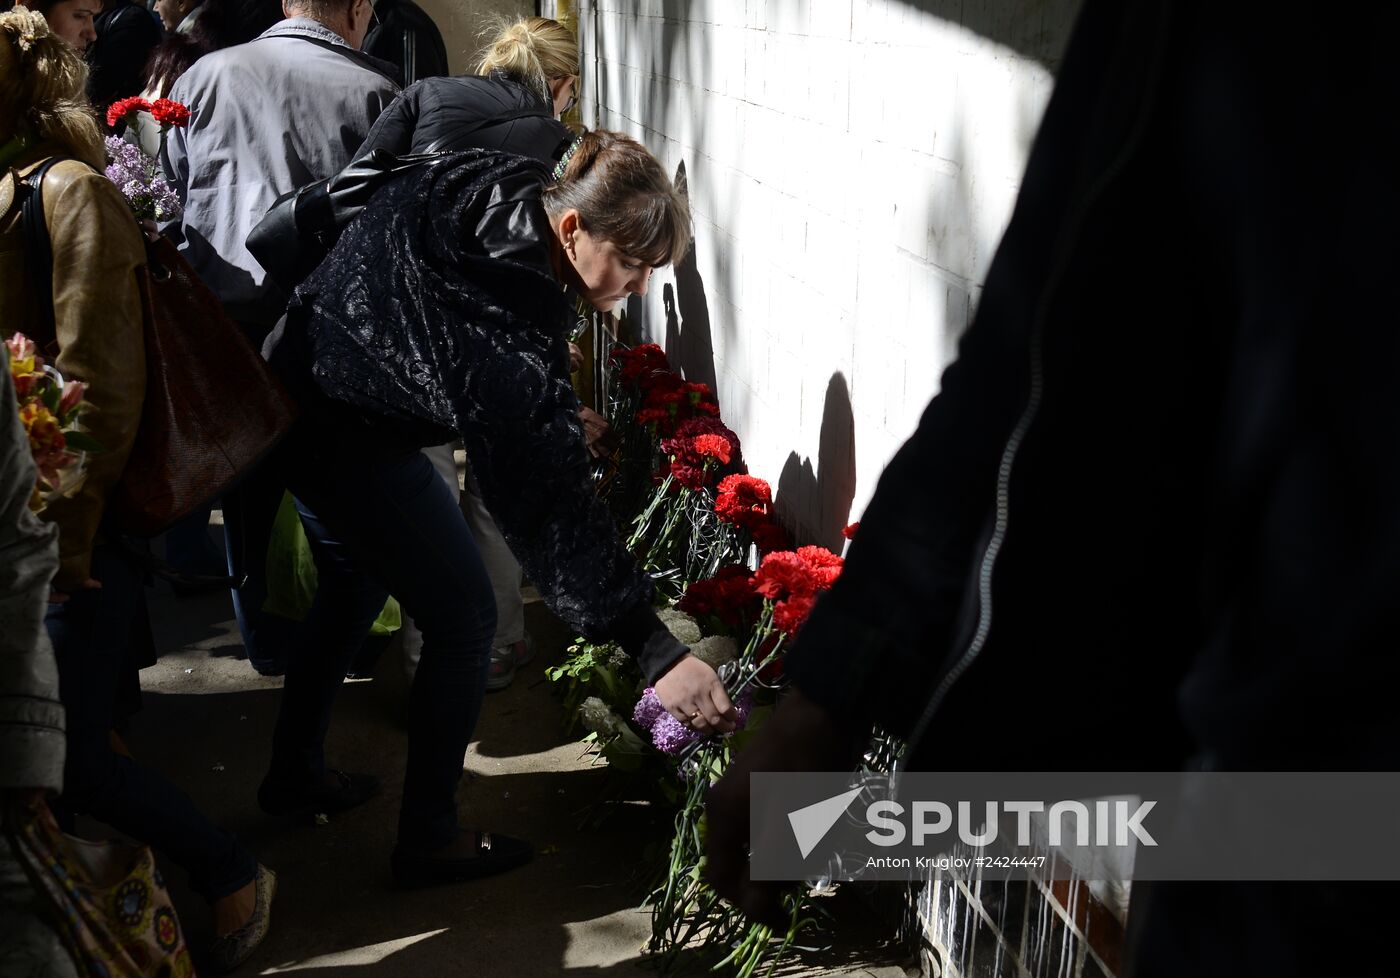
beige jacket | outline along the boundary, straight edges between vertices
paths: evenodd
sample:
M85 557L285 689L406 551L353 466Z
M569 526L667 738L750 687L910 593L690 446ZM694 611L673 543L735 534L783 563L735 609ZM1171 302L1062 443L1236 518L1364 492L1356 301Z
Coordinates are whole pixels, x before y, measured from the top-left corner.
M141 231L123 197L105 176L76 161L64 160L50 169L43 183L44 208L53 251L53 303L59 352L54 364L64 377L89 383L86 399L94 408L86 417L85 426L105 450L88 456L85 481L73 496L51 501L41 516L59 527L60 568L53 585L62 591L77 588L90 576L91 552L99 533L107 496L122 474L136 434L145 391L142 307L136 272L146 261ZM0 308L5 312L0 328L6 336L21 331L45 346L42 297L34 290L34 274L25 257L17 176L21 178L54 153L53 146L36 145L0 178Z

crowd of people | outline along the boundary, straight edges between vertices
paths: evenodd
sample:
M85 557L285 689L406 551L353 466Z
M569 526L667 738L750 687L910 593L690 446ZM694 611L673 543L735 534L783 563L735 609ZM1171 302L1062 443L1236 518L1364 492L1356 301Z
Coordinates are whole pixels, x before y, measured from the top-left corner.
M106 175L102 104L139 94L185 105L188 122L167 132L140 119L116 122L117 135L156 151L181 215L144 235L166 234L294 397L300 416L282 444L221 497L238 623L254 666L286 677L259 804L271 816L344 811L373 797L379 780L328 761L323 746L335 697L387 595L396 596L411 622L409 742L393 877L409 888L493 875L529 860L530 843L472 826L460 815L457 787L485 691L504 687L531 650L521 619L521 566L558 614L585 634L612 637L637 659L672 714L702 730L728 730L735 712L716 673L671 636L653 611L651 582L624 549L590 479L590 446L607 427L581 410L570 380L579 354L569 341L580 302L602 312L647 289L650 273L683 255L690 237L688 208L657 160L631 137L606 131L576 133L558 120L573 102L580 75L575 37L556 22L534 17L500 29L472 75L424 77L400 91L400 81L443 66L430 44L383 42L383 53L415 55L396 66L360 50L379 23L370 0L288 0L279 19L262 2L156 0L164 38L147 10L127 0L34 0L0 16L0 289L6 333L32 336L64 378L86 383L87 429L98 442L78 492L46 501L38 523L27 512L33 468L8 469L3 546L25 554L6 644L21 650L31 684L18 694L45 704L45 737L24 744L33 761L6 768L7 819L25 821L48 805L63 826L86 813L142 842L183 870L213 908L215 940L201 958L208 971L232 971L266 935L277 876L162 774L128 755L115 734L139 693L135 671L153 656L145 594L149 564L133 555L142 548L104 518L141 420L146 375L139 271L148 259L142 225ZM247 250L247 235L280 196L329 177L369 153L433 153L432 162L385 181L316 270L289 296ZM320 579L308 620L293 630L266 629L264 559L282 493L292 492ZM210 557L207 509L166 535L170 563L206 571ZM20 203L37 199L51 240L52 268L36 269ZM409 0L398 0L401 41L420 23ZM469 463L465 507L452 446L460 441ZM6 456L22 454L23 434L6 420Z
M600 419L581 411L570 382L576 304L607 312L687 251L687 205L649 150L620 132L576 132L561 123L580 82L576 41L561 25L536 17L502 29L472 75L447 77L441 40L412 0L156 0L29 0L0 17L0 290L5 332L34 337L64 376L86 383L93 452L80 487L31 513L35 479L7 370L0 374L0 750L6 830L0 866L2 952L34 973L69 974L51 931L31 927L11 831L52 810L62 825L85 812L152 847L184 871L214 909L208 970L234 970L266 936L276 874L165 777L127 754L113 733L133 706L137 668L152 654L139 549L103 519L139 427L146 382L140 278L150 234L166 234L296 399L300 418L279 448L222 497L232 604L251 664L286 679L258 802L271 815L347 810L375 795L378 779L324 753L335 696L389 594L410 618L411 724L392 875L409 888L488 876L529 860L530 843L468 825L456 792L485 691L503 687L532 652L518 613L522 570L571 628L617 641L639 664L670 714L704 734L732 729L735 711L718 676L665 630L652 607L652 585L621 544L587 474ZM1165 0L1087 0L1058 78L1011 221L957 359L915 433L886 469L837 585L817 606L786 662L791 692L709 797L708 878L758 920L781 921L780 888L748 878L750 773L851 766L873 725L907 738L906 764L935 767L956 742L959 765L985 770L1389 770L1394 763L1395 467L1386 448L1396 428L1386 296L1393 153L1382 119L1394 78L1383 49L1396 15L1379 5L1365 23L1264 20L1245 8L1199 11ZM1135 889L1125 975L1355 974L1392 913L1393 886L1164 883ZM247 249L248 234L279 198L364 161L428 154L385 179L307 277L288 294ZM164 134L138 120L120 135L157 152L182 216L144 230L104 171L103 107L142 92L186 105L187 123ZM267 615L263 562L278 505L289 490L316 560L320 587L303 627ZM208 515L198 513L166 539L170 563L209 571ZM1056 712L1005 708L1008 680L1041 705L1064 691L1090 708ZM1340 292L1318 284L1340 241L1362 272ZM24 202L38 200L48 231L44 268L25 238ZM451 452L459 440L469 461L464 498Z

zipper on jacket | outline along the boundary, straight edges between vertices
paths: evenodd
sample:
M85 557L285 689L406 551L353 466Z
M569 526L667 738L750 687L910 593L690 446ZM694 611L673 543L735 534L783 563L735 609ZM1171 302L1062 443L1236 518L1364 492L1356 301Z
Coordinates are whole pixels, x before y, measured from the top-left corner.
M938 709L951 689L983 651L993 623L993 602L992 581L998 555L1004 544L1009 523L1010 498L1009 483L1019 450L1041 406L1044 386L1043 346L1044 332L1049 306L1067 269L1074 244L1080 238L1085 219L1107 187L1117 179L1135 153L1143 138L1149 113L1156 100L1164 71L1163 60L1168 35L1166 19L1170 17L1170 10L1163 10L1164 22L1159 25L1155 70L1144 100L1145 107L1121 152L1095 182L1072 213L1069 232L1058 249L1055 263L1036 309L1031 335L1029 354L1030 380L1027 404L1004 446L998 471L995 516L992 534L982 553L977 578L977 627L967 647L939 681L907 740L906 758L914 757Z

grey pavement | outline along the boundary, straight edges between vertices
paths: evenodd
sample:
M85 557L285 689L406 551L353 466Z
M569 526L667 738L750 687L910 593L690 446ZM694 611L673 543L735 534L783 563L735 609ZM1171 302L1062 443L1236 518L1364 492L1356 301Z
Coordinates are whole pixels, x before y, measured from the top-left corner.
M521 870L487 880L417 891L395 889L388 871L407 739L402 724L406 690L394 643L370 680L345 684L327 745L332 765L382 777L384 792L365 806L321 825L266 817L256 807L255 792L266 765L281 681L256 675L246 661L227 598L222 592L178 599L161 585L149 594L161 661L142 672L144 703L127 740L134 754L170 775L217 821L236 832L280 878L269 938L240 975L295 972L318 976L581 976L657 974L644 951L650 922L642 903L647 853L667 843L670 816L642 798L616 798L618 781L562 729L561 711L542 669L561 658L570 636L539 602L527 607L527 621L540 650L507 691L488 695L459 793L466 824L528 838L539 855ZM903 977L908 953L892 943L894 918L865 899L837 896L838 929L831 949L795 959L782 974ZM169 880L193 948L207 943L210 924L205 906L172 871Z

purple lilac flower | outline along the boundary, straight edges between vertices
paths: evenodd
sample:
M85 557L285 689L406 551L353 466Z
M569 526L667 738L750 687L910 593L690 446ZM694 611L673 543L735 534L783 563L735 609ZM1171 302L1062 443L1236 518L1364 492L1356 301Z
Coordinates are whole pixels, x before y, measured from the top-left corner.
M643 692L642 697L635 706L632 717L635 723L642 729L648 731L652 730L660 716L666 712L653 687L647 687Z
M662 713L651 730L653 746L667 754L676 754L690 743L700 738L701 735L688 725L676 719L668 713Z

